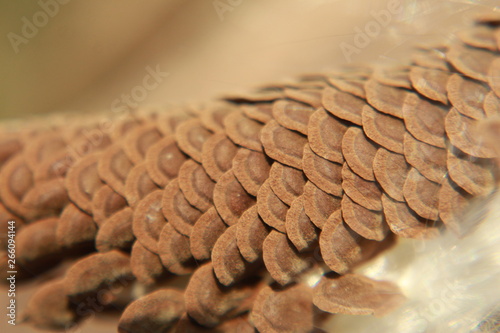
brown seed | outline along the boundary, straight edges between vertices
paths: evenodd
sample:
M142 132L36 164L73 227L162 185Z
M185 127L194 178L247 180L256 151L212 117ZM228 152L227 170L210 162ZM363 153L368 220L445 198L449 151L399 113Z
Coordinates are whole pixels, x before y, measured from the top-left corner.
M305 104L286 100L279 100L273 103L273 116L276 121L282 126L290 130L297 131L305 135L309 134L308 133L308 125L309 119L315 109Z
M97 169L97 164L100 157L100 153L94 153L84 157L69 169L65 180L65 184L70 199L81 209L90 214L92 213L92 197L103 184L102 180L99 177Z
M374 79L371 79L366 82L365 87L367 100L370 105L382 113L399 118L403 118L403 113L402 109L405 98L410 94L407 90L384 85L378 82Z
M238 150L237 146L224 134L219 133L211 136L204 144L202 150L202 165L207 173L216 183L225 172L231 169L234 157Z
M351 94L360 98L365 99L366 95L364 87L365 79L353 78L332 77L328 78L329 85L330 84L341 91Z
M311 247L317 243L319 231L311 221L305 212L304 205L304 201L303 197L299 197L294 200L286 215L286 232L288 237L300 253L311 249Z
M486 137L480 133L480 129L477 121L462 115L454 107L448 114L445 120L445 126L446 132L452 144L467 154L475 157L484 158L491 158L496 156L494 149L488 145Z
M124 152L120 144L114 144L105 150L98 162L98 171L99 177L118 193L123 196L125 195L125 182L128 174L133 167L133 163Z
M235 317L249 310L252 304L254 295L258 288L254 283L244 283L229 287L229 288L219 284L213 272L212 264L208 263L199 267L192 276L185 291L184 298L188 315L201 325L210 328L215 327L227 319Z
M500 98L496 96L494 92L490 91L486 96L484 101L483 108L485 112L487 118L496 117L500 116Z
M143 161L142 163L135 165L129 173L126 180L124 190L124 195L126 199L129 206L134 207L145 197L150 193L158 189L157 185L153 181L150 177L146 169L146 165Z
M297 132L291 131L281 126L276 121L272 120L263 127L261 134L261 141L267 155L273 159L295 168L301 169L302 165L301 160L302 160L303 148L307 142L307 138Z
M125 198L120 195L107 185L104 185L96 192L93 198L92 203L92 209L93 217L97 225L101 226L104 222L108 218L125 207L127 204Z
M446 160L447 158L445 149L439 148L417 140L409 133L405 133L404 146L404 150L406 161L428 179L437 183L441 183L446 176L448 172Z
M380 242L366 239L362 237L350 228L343 220L341 211L339 209L331 215L325 223L322 231L319 237L319 243L321 250L321 255L325 262L331 270L340 274L345 274L355 266L365 260L369 259L383 248Z
M402 154L403 152L403 137L406 130L404 122L398 118L383 114L366 105L363 109L362 117L363 119L363 129L367 137L368 137L378 144L391 151Z
M299 89L285 88L284 91L285 96L295 101L304 103L313 107L313 108L317 108L321 106L321 98L322 94L321 89L309 89L305 88Z
M16 260L18 265L30 273L35 274L41 271L46 270L58 262L63 256L62 247L57 240L56 232L59 218L52 217L33 222L21 229L16 235Z
M211 258L214 272L219 282L225 286L229 286L240 280L245 274L248 265L240 253L237 244L237 224L226 229L216 242L213 249Z
M103 293L109 292L116 293L115 288L121 288L129 286L134 279L130 267L130 260L129 256L117 250L113 250L105 253L95 253L83 258L70 267L66 273L64 280L64 286L62 293L66 294L72 302L78 302L87 300L91 296L96 297L97 302L104 306L109 300L104 297Z
M199 118L204 127L214 133L224 133L224 119L231 113L238 109L234 107L228 103L216 103L218 104L211 105L205 108L200 114Z
M308 139L311 149L318 155L333 162L343 163L344 159L341 150L342 142L342 138L348 127L342 122L330 115L323 109L319 109L311 116L309 124Z
M132 229L135 236L140 243L149 250L155 253L158 253L158 243L161 231L166 223L162 210L164 196L164 192L161 190L156 190L148 195L140 201L133 213Z
M118 332L123 333L139 333L143 332L152 333L156 332L161 333L173 327L184 311L184 296L182 292L174 289L161 289L142 297L129 304L122 314L119 321L118 328Z
M282 232L285 232L285 222L286 216L289 206L282 202L276 194L272 190L267 180L260 188L257 197L257 206L258 212L264 222L268 225Z
M33 178L35 182L51 179L59 177L65 177L69 168L74 164L75 160L73 156L66 150L60 150L41 161L33 171Z
M312 264L312 260L307 260L307 254L300 254L294 246L288 239L286 235L274 230L269 233L263 244L263 258L267 270L273 279L281 285L286 285L295 281L301 273L310 268Z
M448 107L427 101L416 95L409 95L405 102L403 109L404 119L405 125L408 131L417 139L431 145L442 148L445 148L445 118L448 112Z
M209 131L203 127L200 120L195 118L192 118L180 124L176 129L175 134L175 138L180 149L186 154L196 161L201 163L202 155L202 147L204 143L213 134Z
M152 252L146 248L137 240L132 247L130 258L130 263L132 272L136 279L141 283L147 286L153 285L165 275L165 271L163 266L158 255Z
M71 309L70 304L66 296L62 291L64 288L64 283L60 279L43 284L30 299L23 314L23 320L39 328L45 329L56 330L66 329L75 325L78 319L73 309Z
M204 168L199 164L192 160L188 160L180 167L178 179L179 186L187 201L193 206L203 212L209 209L213 204L213 191L215 184L209 177Z
M353 171L359 176L368 181L374 181L375 177L373 171L373 160L377 151L377 147L376 144L366 137L362 129L355 127L350 127L344 135L342 142L342 152L347 163L351 169Z
M360 126L362 125L362 117L361 119L362 110L366 103L364 100L345 92L339 91L335 89L329 88L325 88L323 91L323 97L322 101L324 108L328 111L333 115L339 118Z
M323 225L330 215L335 211L340 208L341 202L341 198L339 197L333 196L323 191L312 183L311 182L307 182L304 188L303 198L304 202L304 208L307 215L311 220L315 226L321 229Z
M192 256L190 250L189 238L186 236L178 232L171 224L167 223L162 229L158 243L158 254L162 263L166 270L178 275L183 275L192 273L194 269L192 262Z
M410 78L413 88L422 95L432 100L440 102L444 104L448 104L447 89L448 80L450 76L448 71L415 66L412 66L410 73Z
M342 168L342 187L344 191L353 201L367 209L378 211L382 210L381 198L382 192L377 183L364 180L353 172L345 162Z
M296 284L282 288L274 288L270 286L266 286L259 292L252 310L250 316L251 321L260 332L311 332L314 327L313 319L314 315L312 301L312 291L310 287L304 284Z
M332 313L339 313L353 315L362 315L373 314L381 316L393 310L402 303L405 299L397 287L392 283L384 281L378 281L356 274L348 274L346 275L332 278L328 277L323 277L313 290L313 303L322 310Z
M378 82L384 85L394 87L400 88L411 89L411 84L409 76L411 67L406 65L400 66L379 66L374 70L373 74L373 78Z
M420 216L425 219L433 221L437 220L438 216L438 193L440 185L431 181L426 178L416 169L412 168L409 172L403 188L404 196L410 208L416 212Z
M348 196L344 195L341 203L342 205L342 215L345 221L349 226L352 229L364 238L380 241L384 239L388 233L389 229L386 223L382 212L369 210L351 200Z
M219 214L227 225L232 225L236 223L243 212L255 204L255 198L248 194L237 180L231 170L224 174L216 185L214 191L214 205Z
M55 215L58 215L64 207L69 201L68 194L64 185L64 181L61 177L56 179L48 180L35 183L33 187L24 195L21 204L25 207L30 210L33 217L43 217Z
M150 123L139 126L128 132L126 136L123 141L123 145L122 146L125 153L131 161L135 164L141 163L144 159L147 151L152 145L161 139L162 135L155 124Z
M154 201L162 211L165 218L177 231L184 235L189 236L195 223L202 214L202 212L189 204L179 187L178 179L174 179L163 191L162 200L158 203Z
M453 74L448 81L447 86L448 95L451 103L456 110L466 116L475 119L481 119L485 117L485 114L483 108L483 104L486 96L490 90L486 85L478 81L472 80L457 74Z
M337 196L342 196L342 187L341 183L342 179L341 175L342 165L325 159L317 155L313 152L307 143L304 148L302 163L302 167L305 174L310 181L327 193Z
M133 219L133 210L129 207L127 207L114 214L103 223L98 229L95 241L96 249L100 252L106 252L114 249L123 250L129 250L135 240L135 237L132 229Z
M256 196L261 186L269 176L272 162L265 154L247 149L243 148L240 148L234 157L233 162L233 173L245 190L251 195Z
M30 219L32 214L28 208L21 204L21 201L24 196L33 186L33 175L26 163L22 155L17 155L7 161L0 171L0 183L4 185L0 187L0 197L4 206L17 215Z
M222 220L214 206L201 215L196 222L192 230L190 237L190 249L194 258L198 260L205 260L211 257L212 250L217 240L224 232L227 228L227 226Z
M75 204L69 203L62 212L56 227L56 239L58 244L65 249L93 249L95 238L97 231L97 226L92 217L88 214L79 209ZM16 220L16 228L18 222Z
M249 118L257 121L262 123L266 123L274 118L272 114L273 110L273 103L255 103L257 104L242 105L241 108L244 114Z
M253 206L244 212L237 224L237 234L236 232L237 243L239 250L244 259L249 262L254 262L261 258L262 258L262 249L263 243L270 231L270 228L265 225L257 211L257 206Z
M302 171L282 164L275 161L271 167L268 181L273 191L282 201L288 205L290 205L294 199L302 194L307 179Z
M179 149L173 137L171 136L167 136L158 141L147 150L145 158L145 163L147 171L152 180L160 187L165 187L172 179L177 177L180 168L183 162L187 160L187 156Z
M67 146L60 134L52 131L50 131L40 135L34 140L30 142L26 145L22 151L22 153L25 157L25 160L28 166L33 170L37 169L39 164L43 161L62 150Z
M457 69L462 73L471 78L481 81L486 81L488 73L488 70L491 64L496 58L495 53L485 50L469 47L460 43L453 43L446 54L448 61Z
M448 150L447 159L447 164L450 178L460 187L472 195L477 196L487 195L493 191L495 187L495 178L490 160L475 160L470 157L460 153L456 149Z
M257 151L262 152L262 145L259 139L260 135L263 125L260 123L247 117L241 112L234 112L227 116L224 120L224 125L226 129L226 133L229 138L236 144L249 149Z
M386 221L392 232L399 236L407 238L418 239L426 239L438 237L439 233L437 228L433 226L433 222L428 225L428 221L419 216L409 208L407 204L395 201L384 194L382 200Z
M158 130L164 135L162 136L168 137L174 135L176 128L182 123L192 117L189 114L183 110L182 111L172 112L160 112L158 117L157 126Z

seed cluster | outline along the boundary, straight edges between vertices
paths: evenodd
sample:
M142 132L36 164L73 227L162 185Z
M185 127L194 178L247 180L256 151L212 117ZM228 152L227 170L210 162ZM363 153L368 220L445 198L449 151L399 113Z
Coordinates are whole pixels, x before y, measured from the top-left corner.
M395 285L354 274L351 269L391 246L397 236L424 239L438 236L442 225L461 235L468 231L459 219L473 198L488 196L496 184L495 145L482 134L480 124L486 119L500 116L500 17L484 17L449 44L419 47L408 65L373 69L368 66L350 66L336 72L306 75L293 82L264 86L253 94L228 96L213 104L189 107L178 112L138 111L115 121L111 131L101 129L98 115L69 119L46 118L46 125L29 125L0 137L0 222L15 219L20 230L17 236L19 272L29 279L69 258L79 258L60 279L44 282L26 309L26 319L35 326L64 329L86 316L80 309L92 298L102 307L123 309L118 325L120 332L255 332L309 332L329 313L362 314L384 314L404 299ZM144 286L145 294L131 302L130 289L134 285ZM171 282L178 276L188 276L185 288L175 288ZM306 283L310 275L320 275L313 287ZM2 244L2 266L6 266L6 244ZM69 151L83 147L77 157Z

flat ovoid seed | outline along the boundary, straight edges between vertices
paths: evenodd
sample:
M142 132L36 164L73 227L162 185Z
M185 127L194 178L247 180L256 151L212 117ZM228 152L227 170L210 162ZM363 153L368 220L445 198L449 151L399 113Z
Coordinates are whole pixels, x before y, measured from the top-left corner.
M306 260L307 256L300 254L295 247L289 240L286 235L274 230L273 229L266 238L263 245L263 257L265 265L272 278L281 285L286 285L294 282L299 275L306 270L311 267L312 261Z
M268 181L274 193L286 204L290 205L296 197L300 196L303 192L307 179L304 173L300 170L287 166L275 161L271 168Z
M179 275L183 275L191 273L194 268L192 264L192 255L190 251L190 246L188 237L180 233L167 222L162 229L158 243L158 254L163 265L167 271Z
M405 299L397 287L390 282L373 280L361 275L353 274L347 274L347 275L332 277L323 276L318 284L314 287L313 296L313 303L322 310L332 313L339 313L353 315L362 315L373 314L381 316L391 311L401 304Z
M148 195L141 201L133 212L133 218L132 227L133 233L139 242L151 251L157 254L158 248L158 241L162 228L167 223L162 212L162 204L163 190L156 190Z
M227 226L223 221L214 206L199 217L194 226L190 236L190 249L194 258L198 260L205 260L210 258L212 250L217 240L224 232L227 228Z
M250 262L254 262L257 260L262 258L262 251L263 243L270 231L270 228L265 225L258 213L256 205L244 212L237 224L237 244L241 254L246 261Z
M415 138L428 144L445 149L445 119L448 113L448 107L435 103L433 103L417 95L409 95L406 99L403 108L404 122L407 131L411 133Z
M314 314L312 299L312 291L310 287L304 284L296 284L282 288L267 286L261 289L256 299L250 315L251 320L257 329L261 332L308 332L312 330L314 326L313 320Z
M184 296L186 311L190 317L199 324L208 328L213 328L228 319L239 315L250 310L253 302L253 298L255 294L259 289L255 282L248 282L229 287L225 287L218 282L213 271L212 264L208 263L199 267L192 276L186 289Z
M101 252L105 252L114 249L130 250L132 245L135 240L135 236L133 232L133 212L131 208L127 207L116 213L105 221L106 222L98 229L95 241L96 249Z
M344 159L341 148L342 148L342 139L344 134L347 130L348 126L345 121L335 117L321 108L314 112L309 121L308 137L308 141L311 148L316 154L332 162L343 163Z
M283 127L277 122L273 120L267 123L262 130L261 137L260 136L266 154L273 159L295 168L302 169L302 164L303 148L307 141L307 137Z
M174 289L161 289L142 297L129 304L122 314L118 326L118 332L123 333L135 333L148 332L146 333L164 332L172 327L184 312L184 296L182 292Z
M342 170L341 164L332 162L319 156L311 150L309 144L305 144L304 149L302 163L304 173L310 181L327 193L337 196L342 195L342 186L341 184L342 178L341 174Z
M39 328L45 329L58 330L73 326L77 320L77 316L73 309L70 306L70 302L62 290L64 290L64 284L62 280L57 280L55 281L51 281L41 286L30 299L23 314L23 320Z
M380 242L366 239L362 237L349 227L345 222L340 211L335 211L325 223L322 231L319 237L319 242L322 257L330 269L340 274L344 274L353 268L357 264L368 259L376 253L376 248L380 248Z
M130 261L132 273L139 282L147 286L152 285L155 283L164 275L165 271L163 266L158 255L152 252L143 246L140 242L136 241L132 247L131 253L131 257Z
M82 301L89 297L95 297L99 292L103 293L111 292L114 286L118 285L124 288L132 283L134 279L130 267L130 259L128 255L122 252L115 250L103 253L95 253L81 259L68 269L65 276L63 292L69 297L71 301L77 302Z
M370 181L374 181L375 177L373 171L373 161L377 150L377 146L374 142L367 138L362 129L357 127L350 127L348 131L345 134L342 141L342 152L347 163L352 170L358 175L364 179Z
M231 170L223 175L220 180L215 186L214 193L214 204L219 214L227 225L232 225L236 223L243 212L255 204L255 198L247 193L238 181Z

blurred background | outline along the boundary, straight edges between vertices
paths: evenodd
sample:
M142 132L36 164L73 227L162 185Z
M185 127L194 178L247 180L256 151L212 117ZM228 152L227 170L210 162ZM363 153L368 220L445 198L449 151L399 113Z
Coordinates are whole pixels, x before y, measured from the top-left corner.
M385 60L400 63L411 45L431 39L452 38L456 27L475 12L496 6L494 1L390 0L147 0L29 0L9 1L1 0L0 5L0 118L10 118L56 111L78 112L108 110L124 95L130 95L134 87L141 86L151 70L163 73L160 82L129 104L175 104L206 100L227 92L245 91L266 81L279 81L303 72L322 71L347 63ZM378 13L389 10L391 6L398 9L367 43L347 60L341 49L342 42L354 46L357 31L367 29Z
M144 0L0 0L0 122L15 118L22 118L54 112L69 112L110 111L117 107L133 107L137 105L176 105L213 99L225 93L245 91L264 83L285 80L301 73L325 71L350 63L383 62L402 64L414 44L453 39L456 32L477 13L487 10L499 10L497 0L459 1L439 0ZM115 332L116 320L103 315L84 323L77 332ZM383 11L391 13L359 48L359 32L376 25ZM10 327L2 319L0 326L1 332L38 332L25 326ZM37 286L36 282L18 294L18 308L21 312L29 294ZM346 47L353 52L346 55Z

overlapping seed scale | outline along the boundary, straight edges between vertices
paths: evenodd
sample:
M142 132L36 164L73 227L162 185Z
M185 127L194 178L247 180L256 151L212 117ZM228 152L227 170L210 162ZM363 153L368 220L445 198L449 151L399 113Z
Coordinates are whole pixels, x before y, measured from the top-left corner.
M130 295L122 295L128 304L118 324L120 332L209 331L309 331L318 324L318 313L383 314L399 304L402 297L395 286L351 273L354 268L392 246L396 236L423 239L439 236L442 224L461 236L472 226L460 224L460 216L477 196L487 196L494 190L498 173L494 161L497 151L481 133L482 122L500 115L500 62L498 55L498 29L485 24L463 33L451 45L425 46L417 50L410 65L377 68L354 66L328 74L312 74L292 83L270 85L252 94L228 96L224 101L168 114L141 111L117 121L112 131L104 131L91 122L67 130L31 129L0 139L0 217L19 221L19 263L29 276L54 266L69 254L79 256L98 250L74 263L60 282L45 285L34 297L28 315L34 325L56 327L82 319L63 300L77 301L98 295L107 286L123 283L130 287L140 284L146 294L132 302ZM175 275L191 275L184 290L171 289L169 285ZM104 293L103 306L115 306L123 300L112 293ZM309 273L320 279L313 289L304 284ZM66 299L49 294L60 284ZM37 313L34 306L47 301L52 305Z

